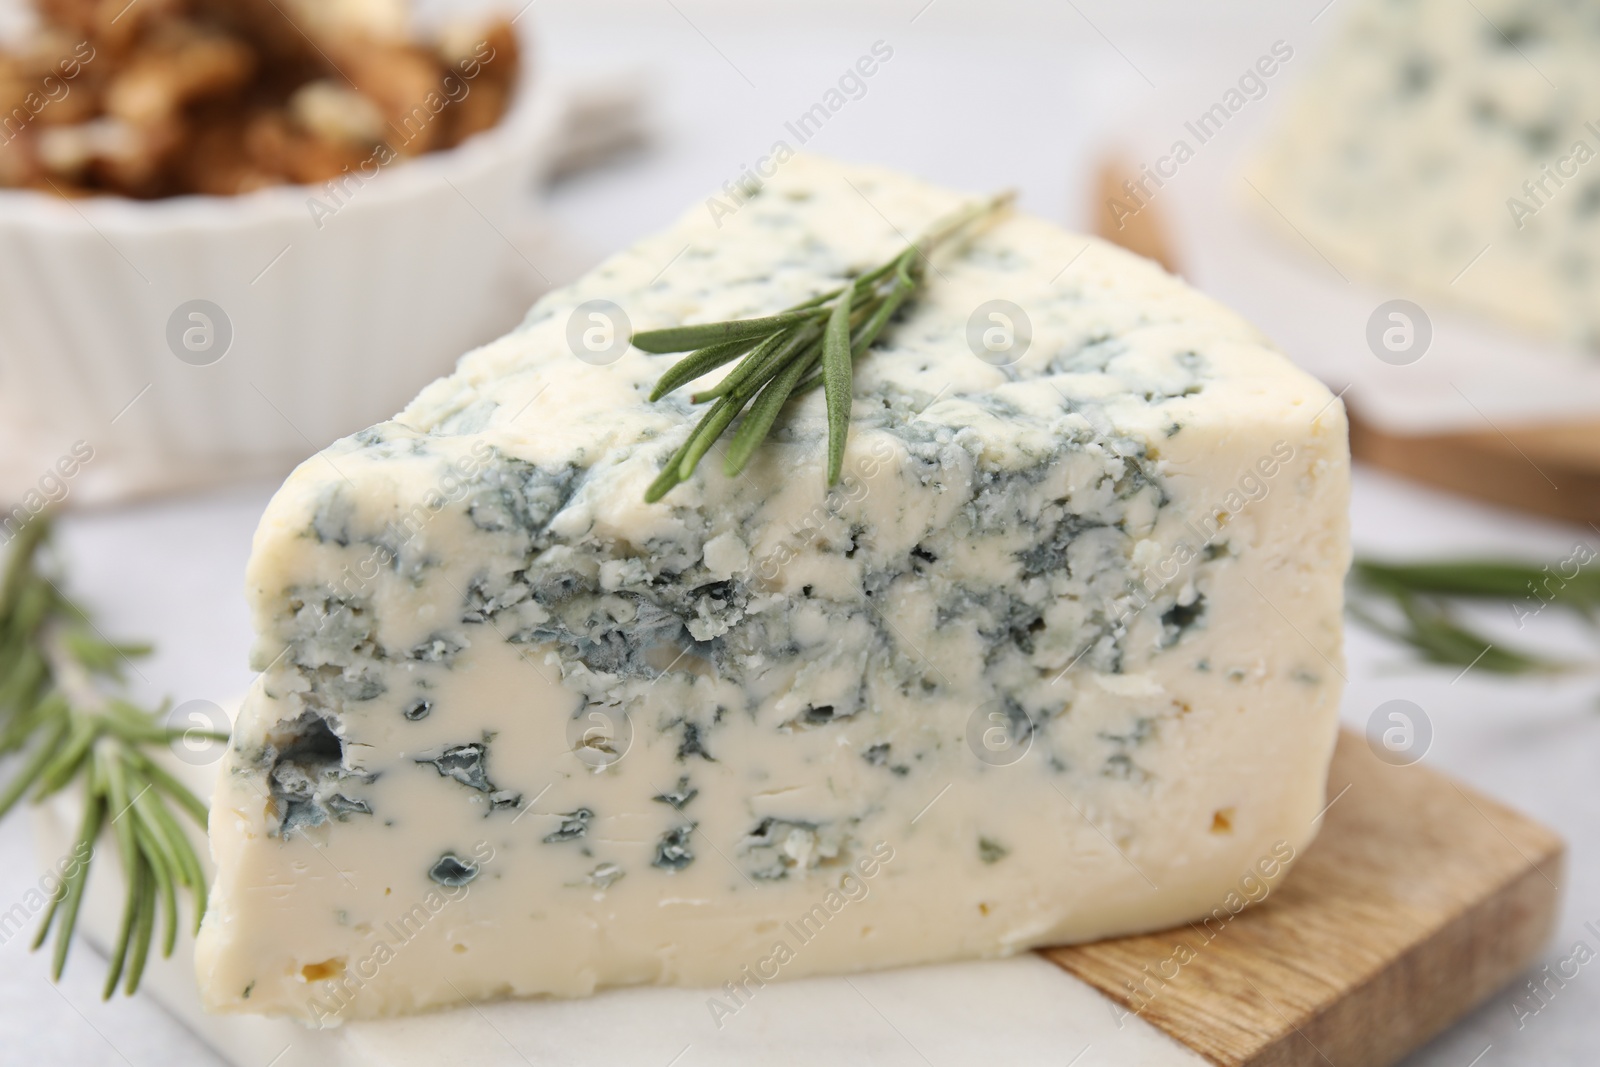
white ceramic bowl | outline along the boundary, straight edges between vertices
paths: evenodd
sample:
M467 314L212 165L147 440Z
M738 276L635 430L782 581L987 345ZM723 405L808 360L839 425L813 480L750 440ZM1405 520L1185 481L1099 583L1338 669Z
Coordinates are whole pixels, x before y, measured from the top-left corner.
M68 489L101 500L281 471L337 437L392 415L467 350L506 331L550 280L541 277L535 253L514 246L530 229L534 183L554 149L563 109L557 95L527 76L502 123L455 148L386 166L336 199L323 187L282 187L236 197L192 196L145 202L109 197L68 202L30 191L0 191L0 499L14 500L81 440L94 452Z

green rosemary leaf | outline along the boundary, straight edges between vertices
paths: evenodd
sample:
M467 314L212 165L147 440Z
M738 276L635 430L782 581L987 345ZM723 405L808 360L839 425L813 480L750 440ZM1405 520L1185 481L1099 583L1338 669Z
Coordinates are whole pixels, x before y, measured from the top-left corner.
M33 635L49 612L58 605L59 598L47 583L30 574L26 576L16 596L16 602L10 617L11 628L16 635L25 637Z
M1578 569L1570 576L1552 572L1552 566L1493 560L1467 560L1406 564L1390 564L1358 559L1352 569L1357 580L1379 588L1468 598L1513 599L1529 598L1574 604L1600 604L1600 572Z
M102 1000L109 999L114 992L125 968L136 915L141 903L139 871L134 870L131 865L127 867L129 883L116 939L109 953L106 980L102 990Z
M99 794L92 790L84 812L74 852L74 857L81 857L70 870L60 890L61 899L60 921L56 928L52 967L52 978L59 980L63 971L85 889L90 865L89 861L104 821L105 805ZM52 906L41 925L33 947L36 951L43 943L57 914L56 908Z
M716 440L745 406L747 399L736 397L726 397L719 400L708 413L689 441L687 450L679 465L680 481L691 477L700 460Z
M914 290L916 284L911 275L911 258L909 252L898 261L895 281L889 293L855 334L852 343L852 355L857 358L871 346L896 312Z
M51 761L68 727L65 719L59 719L48 724L37 740L35 750L23 765L0 793L0 817L4 816L35 783Z
M154 880L152 898L158 898L164 918L163 956L169 956L176 941L178 925L176 886L187 877L176 865L175 858L168 854L168 845L160 832L154 829L147 818L141 812L137 835L145 862L150 866ZM139 803L136 799L135 811L139 813Z
M132 821L135 838L146 852L154 857L150 861L152 865L187 881L187 872L180 869L176 843L166 836L165 829L154 816L152 809L160 805L151 787L147 784L132 795L129 811L122 817Z
M751 354L714 387L694 394L691 399L696 404L742 391L751 396L770 378L772 371L792 358L797 351L802 351L820 336L822 326L815 321L776 335Z
M111 698L105 703L106 720L103 727L116 734L118 738L130 743L168 744L175 740L198 736L214 737L214 734L203 734L183 728L170 728L157 721L146 711L126 701Z
M0 715L15 714L17 710L15 701L8 696L8 692L15 683L16 674L30 651L23 642L11 640L5 632L4 624L0 622Z
M691 404L700 405L729 396L736 387L765 365L772 361L774 352L791 342L796 331L792 329L776 333L764 339L716 384L692 392L689 398Z
M23 647L10 663L0 687L0 713L10 712L12 718L0 736L0 752L14 751L26 737L38 705L38 692L47 675L47 667L42 657L31 647Z
M739 357L748 351L755 342L751 339L740 339L700 349L681 359L665 372L648 398L653 402L670 393L685 384Z
M773 361L740 384L732 395L733 399L747 401L753 397L767 385L794 364L802 364L808 368L813 367L820 361L823 341L820 335L814 337L806 346L781 362Z
M827 483L830 487L838 482L841 472L850 416L853 384L850 324L851 303L848 292L836 302L825 333L821 361L824 380L828 421L828 464ZM791 387L800 380L797 374L791 383ZM785 389L784 400L789 395Z
M163 940L161 949L163 958L170 958L174 952L180 925L176 881L174 877L158 878L158 885L162 898L162 910L165 917Z
M1526 652L1485 635L1460 622L1450 607L1449 600L1521 599L1527 596L1525 577L1545 573L1537 567L1491 561L1392 565L1357 559L1352 568L1352 594L1347 610L1353 619L1374 632L1410 648L1424 663L1508 675L1563 672L1582 665ZM1399 621L1385 621L1372 609L1379 600L1390 602Z
M130 996L136 993L147 961L156 919L157 888L153 866L146 855L137 868L139 906L135 922L132 956L127 965L124 992ZM108 1000L112 991L108 990L104 997Z
M1446 610L1415 598L1405 597L1400 604L1410 628L1409 642L1427 661L1442 665L1465 667L1474 666L1494 673L1515 674L1561 670L1564 664L1519 652L1494 641L1456 622Z
M90 631L77 629L65 631L63 639L70 654L81 665L92 673L118 676L124 661L124 650L101 639ZM132 646L136 654L141 654L141 650Z
M165 770L136 750L131 755L140 773L157 789L186 810L201 829L207 828L208 810L203 802L190 790Z
M632 336L632 344L644 351L659 354L682 352L739 340L753 340L762 338L782 329L813 320L823 313L815 308L797 311L788 311L772 316L754 319L665 328L637 333Z
M141 902L140 860L134 834L134 822L126 817L131 800L124 766L107 747L96 749L93 756L107 783L107 798L111 830L117 845L127 885L127 896L117 938L110 955L110 967L102 996L107 999L114 992L123 971Z
M160 723L160 713L142 709L117 695L126 658L148 652L148 646L108 642L90 626L86 615L38 571L39 556L47 540L47 519L35 519L13 543L0 595L0 752L23 752L21 763L0 776L0 818L27 795L37 802L70 788L82 794L83 812L68 869L44 911L33 948L54 938L51 973L58 980L65 968L98 839L108 830L116 845L125 885L123 916L106 974L105 996L121 987L130 994L139 987L160 912L167 919L162 950L169 954L177 940L179 886L189 889L197 927L207 901L202 867L193 842L180 825L172 808L183 808L202 829L208 816L203 802L146 754L183 734Z
M47 537L49 525L47 519L39 517L23 526L15 537L0 586L0 619L10 618L16 606L24 584L33 584L32 564L37 550Z
M645 499L647 503L652 503L662 498L665 494L682 481L681 470L682 459L687 456L694 439L693 433L672 455L658 476L647 489ZM710 416L709 412L702 420L702 426Z
M767 438L786 401L823 383L828 387L828 485L838 482L848 435L854 360L869 350L893 316L923 281L926 258L936 247L1008 208L1014 195L1008 192L967 206L941 220L894 257L833 290L813 296L776 315L753 319L659 329L635 334L631 343L645 351L665 353L700 349L668 370L651 394L652 401L731 360L726 350L708 356L706 349L742 342L759 342L719 384L691 395L693 403L718 402L646 490L645 501L655 503L692 474L699 460L759 391L761 398L744 418L753 425L740 427L725 459L724 471L742 471L754 448ZM823 369L815 374L807 373L820 361ZM828 341L820 341L826 320Z
M157 839L164 842L170 858L171 868L178 882L190 888L203 887L204 880L203 871L190 839L164 804L156 803L152 799L141 812L144 822L149 825Z
M797 311L825 304L837 298L850 289L858 296L870 288L876 282L895 269L896 261L891 260L856 278L851 284L828 291L792 307L790 311Z
M854 348L856 340L860 337L865 326L878 312L885 300L884 294L873 292L853 305L849 317L847 335L848 347L854 356L860 353ZM862 351L866 350L864 345Z
M706 389L698 390L690 395L690 402L697 405L731 395L736 388L755 374L759 374L762 368L775 361L782 361L782 354L801 331L811 329L807 326L780 331L763 340L718 383Z
M66 740L40 774L38 787L35 794L36 799L42 799L60 790L78 775L89 754L98 732L98 725L91 718L84 716L75 719Z
M199 857L190 838L166 804L151 804L150 815L160 824L179 863L179 883L190 889L194 899L194 929L198 930L207 906L207 886ZM134 767L152 788L152 792L171 799L187 812L200 829L206 829L208 816L207 808L194 794L162 768L152 762L143 753L133 751L131 757Z
M725 473L730 477L738 474L744 467L757 446L766 438L774 422L799 379L821 356L819 350L808 359L803 358L789 363L761 391L730 445L724 467Z
M853 333L851 347L852 357L857 358L870 347L904 301L914 291L915 283L910 274L912 260L910 251L889 265L898 271L895 283L887 295L869 307L870 313ZM803 395L824 384L824 374L819 368L801 381L792 392L791 399Z

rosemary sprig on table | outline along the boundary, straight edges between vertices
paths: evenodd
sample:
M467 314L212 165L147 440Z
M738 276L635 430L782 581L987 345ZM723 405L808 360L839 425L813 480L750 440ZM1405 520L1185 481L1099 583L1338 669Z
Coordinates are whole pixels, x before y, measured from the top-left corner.
M1586 664L1560 660L1515 648L1462 624L1450 602L1505 602L1514 618L1535 615L1546 606L1569 610L1593 622L1600 607L1600 572L1578 569L1568 577L1550 566L1500 560L1464 560L1403 564L1357 560L1352 568L1349 613L1365 627L1411 648L1423 661L1444 666L1481 669L1500 674L1554 673L1579 669ZM1382 619L1374 609L1385 600L1398 615L1397 622Z
M769 433L786 402L821 385L825 390L828 418L828 486L840 479L851 408L854 360L869 349L904 302L915 293L924 280L928 255L938 246L999 214L1011 204L1015 194L1007 192L964 208L939 221L894 258L842 286L768 317L643 331L633 335L631 344L648 353L690 352L665 372L650 396L652 402L734 360L742 360L717 385L691 395L693 404L715 401L646 492L646 502L655 502L692 475L700 460L743 411L745 416L728 445L723 468L729 477L737 475Z
M109 827L129 887L103 993L108 999L122 979L128 995L136 991L146 963L160 912L164 919L161 951L170 957L178 933L179 888L189 890L196 928L206 907L206 885L199 858L177 815L181 811L205 828L206 805L152 759L151 749L200 732L164 727L156 715L119 696L124 660L149 653L146 646L112 644L100 637L85 614L42 571L39 558L48 540L48 520L39 516L23 528L12 543L0 587L0 756L20 754L20 764L0 780L0 818L26 797L36 803L71 787L83 788L83 813L71 858L46 909L33 948L40 948L54 929L53 978L62 973L99 837ZM203 734L224 741L227 735Z

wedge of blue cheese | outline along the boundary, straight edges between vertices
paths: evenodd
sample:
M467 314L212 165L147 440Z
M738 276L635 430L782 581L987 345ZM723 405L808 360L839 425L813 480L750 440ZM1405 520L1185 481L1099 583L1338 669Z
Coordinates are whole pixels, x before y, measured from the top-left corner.
M1400 284L1402 295L1445 300L1486 312L1531 331L1589 349L1600 349L1600 65L1595 62L1600 13L1594 4L1532 0L1362 0L1342 10L1344 24L1247 173L1261 195L1248 194L1297 246L1305 242L1348 273Z
M1160 927L1210 914L1249 873L1275 875L1315 831L1340 695L1341 585L1348 561L1346 425L1341 405L1244 322L1143 259L1017 214L934 257L924 289L859 365L843 482L825 490L826 425L821 391L797 400L742 476L725 478L715 456L659 504L642 496L695 417L687 398L646 399L671 358L606 348L604 300L642 328L770 314L891 257L919 229L972 199L892 173L798 157L730 218L698 211L539 302L516 332L470 354L395 419L338 442L294 472L267 509L248 568L261 674L240 713L212 808L211 839L219 874L197 952L200 986L211 1009L288 1014L323 1024L502 996L581 996L607 986L670 982L748 994L773 979L981 956Z

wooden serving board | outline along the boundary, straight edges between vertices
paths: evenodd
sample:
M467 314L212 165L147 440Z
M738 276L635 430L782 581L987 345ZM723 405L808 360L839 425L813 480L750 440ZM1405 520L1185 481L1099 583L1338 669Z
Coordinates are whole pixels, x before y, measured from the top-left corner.
M1600 423L1571 423L1447 434L1398 434L1385 431L1363 420L1348 399L1352 456L1359 460L1409 478L1496 504L1572 522L1600 525Z
M1345 731L1338 740L1321 833L1278 888L1230 921L1041 952L1048 958L1216 1064L1232 1067L1381 1067L1395 1062L1511 980L1531 962L1555 929L1565 846L1551 830L1420 765L1396 768L1378 758L1361 736Z

